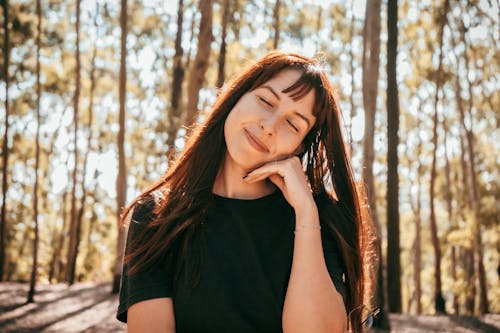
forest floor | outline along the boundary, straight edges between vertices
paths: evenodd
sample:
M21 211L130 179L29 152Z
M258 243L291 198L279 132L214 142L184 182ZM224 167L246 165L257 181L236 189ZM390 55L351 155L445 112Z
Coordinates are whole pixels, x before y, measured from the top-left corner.
M28 285L19 283L0 283L0 332L4 333L23 332L29 333L42 332L73 333L80 332L91 333L126 332L126 326L115 319L115 313L118 302L117 295L110 295L111 285L107 283L100 284L90 283L79 283L68 287L64 284L41 284L37 286L37 292L35 296L36 303L26 304ZM490 314L480 318L460 316L422 316L394 315L390 314L392 328L391 332L411 333L446 332L469 333L479 332L490 333L500 333L500 314Z

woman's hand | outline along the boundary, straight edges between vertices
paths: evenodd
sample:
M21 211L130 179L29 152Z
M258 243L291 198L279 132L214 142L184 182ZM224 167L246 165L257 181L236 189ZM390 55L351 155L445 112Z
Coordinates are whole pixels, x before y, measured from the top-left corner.
M265 180L263 179L269 178L281 191L288 202L296 211L300 208L304 208L308 207L307 204L314 204L314 201L307 178L305 174L300 160L297 156L293 156L284 160L269 162L249 173L244 179L244 181L250 183Z

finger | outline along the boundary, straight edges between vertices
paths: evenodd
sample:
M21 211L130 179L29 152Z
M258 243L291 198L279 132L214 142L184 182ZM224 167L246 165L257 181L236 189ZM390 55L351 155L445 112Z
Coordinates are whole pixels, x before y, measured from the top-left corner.
M274 175L269 176L269 180L273 183L280 189L282 193L285 193L286 191L286 185L284 179L280 176L276 174L272 174Z
M273 161L265 164L255 169L248 173L247 177L250 177L255 175L259 175L263 173L268 173L277 172L281 167L281 161Z
M277 173L272 171L268 171L266 172L261 172L254 174L250 174L243 179L245 182L250 183L258 181L263 180L274 174L276 174Z

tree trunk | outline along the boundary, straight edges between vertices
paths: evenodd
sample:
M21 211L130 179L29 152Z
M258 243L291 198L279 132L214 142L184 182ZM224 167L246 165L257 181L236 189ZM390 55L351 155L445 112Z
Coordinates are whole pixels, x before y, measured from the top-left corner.
M9 113L10 109L9 104L9 86L10 82L9 73L10 58L9 27L9 0L4 0L2 3L3 7L4 21L3 19L4 39L4 64L3 68L5 83L5 100L4 104L5 110L5 126L2 149L2 203L0 217L0 281L3 281L4 275L6 241L6 226L7 222L6 220L7 200L6 200L8 188L7 174L8 168L9 146Z
M273 49L277 49L279 44L280 34L280 13L281 1L279 0L275 0L275 4L273 12L273 16L274 20L273 25L274 29L273 48Z
M40 148L40 120L41 122L40 111L41 88L40 79L40 57L41 35L42 31L41 26L41 22L42 18L40 0L36 0L36 7L38 21L37 24L36 53L37 60L36 61L36 87L37 91L36 110L37 127L35 140L36 144L35 167L35 181L33 194L34 224L34 233L35 237L33 247L33 258L29 289L27 299L27 303L31 303L34 302L34 298L36 281L38 264L38 251L39 237L38 214L38 190L39 180L38 176L39 172Z
M182 43L183 21L184 9L183 4L183 0L179 0L178 4L177 25L177 30L175 42L175 54L173 60L173 78L172 85L171 106L169 114L168 135L167 141L168 155L169 160L176 154L175 142L177 136L178 130L182 124L182 87L185 71L183 65L183 52Z
M84 157L82 179L82 194L80 207L77 216L77 233L76 242L75 257L78 257L79 251L79 247L81 239L81 230L83 218L84 211L85 211L87 195L88 191L85 182L86 177L87 173L87 163L89 154L91 150L91 144L93 135L93 131L92 127L93 123L93 105L95 90L96 83L95 74L95 61L97 52L96 47L94 47L91 60L90 81L89 101L88 112L88 127L87 144ZM97 31L97 22L98 8L94 19L94 25ZM81 280L78 277L77 280Z
M444 6L441 11L439 38L439 54L438 67L436 73L436 89L434 101L433 132L433 137L432 141L433 145L433 152L430 185L430 213L431 235L435 258L434 263L435 293L435 313L445 313L445 301L442 294L441 277L441 251L438 237L437 226L434 203L435 194L436 164L436 154L438 142L438 133L437 131L439 123L438 111L437 106L439 98L439 92L441 88L442 80L443 44L443 33L446 22L446 18L449 6L449 0L445 0Z
M191 64L192 52L192 42L190 42L189 45L189 49L188 49L186 62L184 67L185 69L189 69ZM190 40L193 40L194 36L195 26L195 21L197 21L193 18L191 21L190 32Z
M447 144L447 136L448 130L446 119L446 117L443 121L444 144L445 152L445 167L446 189L446 196L448 219L450 222L450 230L457 228L457 224L453 213L452 202L452 197L451 188L452 184L450 176L451 172L448 155ZM454 284L457 280L456 261L455 246L451 245L450 253L451 255L451 274ZM458 296L452 289L453 297L453 303L454 313L458 315Z
M422 174L422 164L421 159L422 151L422 147L423 143L419 135L419 139L417 149L418 162L417 171L417 194L415 214L416 218L415 227L415 244L414 248L415 252L414 276L415 286L415 290L416 312L418 315L422 313L422 304L421 300L422 296L421 281L421 224L422 220L421 215ZM417 113L417 131L420 131L420 117Z
M469 183L468 170L466 158L467 154L467 150L465 146L464 131L466 130L465 125L465 115L463 101L461 94L460 75L455 75L455 86L454 84L457 108L459 112L460 125L461 123L459 134L461 154L460 153L461 177L463 193L469 193L466 196L467 199L463 201L465 203L460 205L459 210L464 220L465 220L464 213L467 209L472 210L472 196L470 190L471 187ZM470 293L466 291L465 301L466 311L472 314L474 310L474 293ZM464 267L469 289L474 283L473 273L475 268L472 264L472 268L469 270L470 267ZM459 315L460 309L457 295L454 295L453 306L455 314ZM456 53L456 43L452 33L451 38L453 49ZM452 248L452 261L456 261L456 253L457 249ZM466 251L467 252L472 251L459 247L458 249L459 253ZM467 253L462 259L466 266L467 260L464 260L470 256ZM458 56L455 52L455 57L457 60L457 69L459 65ZM455 264L452 268L452 273L457 270ZM460 69L457 70L460 74ZM453 279L455 282L455 275Z
M480 221L478 217L479 213L479 197L475 166L475 152L474 145L473 122L472 110L473 106L473 99L472 84L468 75L470 73L469 60L467 52L467 47L468 43L465 34L465 24L463 22L462 37L465 48L464 57L466 69L466 81L468 84L468 91L469 95L467 112L469 119L470 126L468 130L463 123L463 125L465 130L467 142L470 172L472 195L472 206L474 219L473 230L474 235L473 250L477 256L477 267L479 291L479 313L484 314L489 312L489 303L487 297L487 287L485 270L483 260L483 249L481 235L481 228Z
M353 142L352 136L353 126L353 120L356 115L356 107L354 99L355 83L355 66L354 61L355 57L354 50L354 33L355 25L354 6L354 2L351 2L351 17L350 34L349 38L350 42L349 48L350 66L350 74L351 93L349 94L350 104L351 109L349 115L350 120L349 121L349 139L350 137L349 147L351 156L352 156ZM319 50L319 44L316 49ZM321 10L321 5L318 9ZM319 36L319 29L318 34Z
M365 121L363 151L363 179L367 187L367 193L372 213L372 218L377 225L379 224L376 206L376 194L373 174L374 152L374 142L375 120L379 70L380 38L380 0L366 2L366 7L365 24L363 34L363 56L362 60L363 76L363 101L365 112Z
M363 79L362 86L363 98L363 102L365 113L365 129L363 147L363 179L366 184L366 190L371 212L371 216L374 222L377 232L377 256L382 259L381 242L381 228L377 213L376 202L376 195L373 172L374 154L374 135L375 125L376 103L378 87L380 44L380 33L381 27L380 16L381 4L379 0L366 2L365 21L363 35L363 52L362 57ZM389 322L387 318L385 304L384 266L381 259L377 271L377 284L375 298L375 303L381 310L380 314L376 319L375 326L382 328L389 328ZM351 49L351 61L353 61L353 53Z
M116 183L116 187L117 209L116 213L118 234L117 247L114 269L114 274L112 292L114 294L119 292L121 275L122 262L125 245L125 230L120 224L120 220L121 212L126 202L126 193L127 189L126 174L126 166L124 146L125 128L125 114L126 92L126 60L127 52L126 48L127 28L127 0L121 0L121 12L120 16L121 36L121 54L120 67L119 90L119 101L120 105L119 116L119 130L117 143L118 149L118 164L119 168Z
M193 125L196 121L198 108L199 92L204 82L206 70L207 70L210 53L210 46L213 38L212 31L212 10L213 0L200 0L200 4L199 8L201 13L201 17L198 38L198 42L197 53L189 73L188 90L187 115L185 124L189 127Z
M87 171L87 162L89 153L91 150L91 143L93 140L93 132L92 128L93 122L93 112L94 98L96 83L95 71L96 69L95 62L97 54L97 48L94 46L92 53L90 75L90 86L89 97L90 97L88 109L88 128L87 145L84 160L84 167L82 179L82 195L81 204L78 215L78 246L80 243L80 238L82 222L86 204L87 193L93 193L92 190L88 192L85 182ZM98 24L99 6L97 7L94 18L94 26L97 36L99 29ZM93 229L92 227L92 223L89 223L87 238L90 241L90 236ZM87 247L91 243L87 240ZM77 252L78 254L78 247Z
M225 69L226 49L226 45L227 27L231 11L232 13L230 0L224 0L224 5L222 21L222 31L221 42L218 60L218 73L216 87L220 88L223 86L225 78Z
M62 256L61 252L64 247L65 233L67 222L66 205L68 192L66 188L63 193L62 202L62 208L61 213L63 224L61 230L61 232L56 239L56 244L55 244L50 265L48 281L51 283L53 279L57 277L57 280L60 281L61 279L61 273L59 267L63 265L60 264Z
M388 142L387 161L388 165L387 184L387 233L388 237L387 242L387 278L389 311L399 313L402 311L401 304L401 279L400 256L399 233L399 192L398 169L398 155L397 151L398 145L399 113L399 109L397 79L396 69L397 63L398 11L397 0L389 0L388 5L387 32L388 30L387 55L387 122Z
M74 167L72 177L71 207L70 220L69 245L67 254L66 271L66 280L71 286L74 282L76 263L76 255L78 231L77 222L76 194L78 163L78 149L77 145L78 123L79 106L80 84L80 70L81 66L79 42L80 38L80 0L76 0L76 21L75 25L76 35L76 55L75 53L76 61L76 74L75 91L73 100L74 112L74 135L73 139L74 155Z

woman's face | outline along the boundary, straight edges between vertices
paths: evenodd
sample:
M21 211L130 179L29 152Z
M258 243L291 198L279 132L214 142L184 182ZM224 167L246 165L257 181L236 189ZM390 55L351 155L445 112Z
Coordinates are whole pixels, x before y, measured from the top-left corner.
M300 153L302 149L302 142L308 132L314 125L316 119L312 113L314 102L314 90L310 91L307 95L296 101L282 91L291 86L302 74L296 70L288 69L280 72L273 78L256 89L243 95L230 112L225 123L224 132L227 149L226 159L230 159L245 170L249 171L267 162L284 159Z

